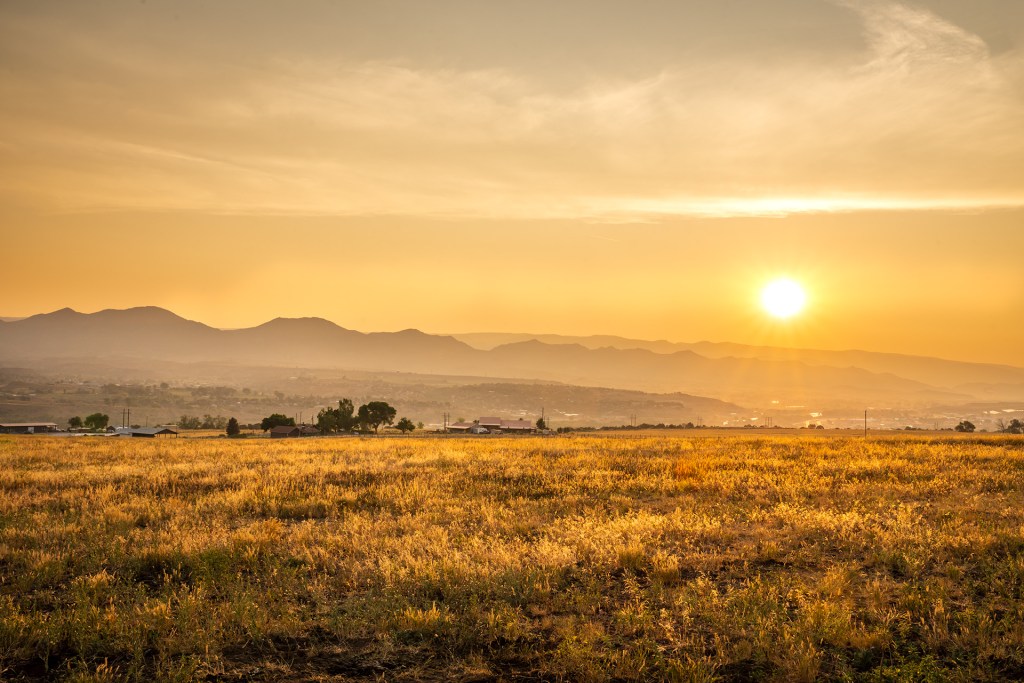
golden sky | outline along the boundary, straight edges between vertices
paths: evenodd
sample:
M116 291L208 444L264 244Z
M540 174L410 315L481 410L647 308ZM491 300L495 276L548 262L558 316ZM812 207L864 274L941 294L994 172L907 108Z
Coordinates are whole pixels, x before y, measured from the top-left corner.
M1024 3L1013 0L839 0L563 1L206 2L182 0L47 2L9 0L0 5L0 233L6 250L0 276L4 316L26 315L68 306L83 310L156 304L219 327L252 325L277 316L317 315L360 330L527 331L871 349L1024 364L1024 165ZM768 321L756 305L759 286L781 274L803 281L810 299L806 313L785 323Z

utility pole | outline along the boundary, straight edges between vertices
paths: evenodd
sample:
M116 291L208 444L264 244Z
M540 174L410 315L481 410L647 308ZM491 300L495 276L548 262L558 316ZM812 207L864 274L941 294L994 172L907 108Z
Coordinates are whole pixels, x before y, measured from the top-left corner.
M866 439L868 435L867 416L868 411L865 408L864 415L864 436Z

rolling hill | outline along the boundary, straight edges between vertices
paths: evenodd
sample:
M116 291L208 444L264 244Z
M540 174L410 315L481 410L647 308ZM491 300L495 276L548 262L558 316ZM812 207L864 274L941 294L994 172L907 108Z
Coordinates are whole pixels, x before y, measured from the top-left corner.
M321 318L278 318L250 329L220 330L153 306L85 314L66 309L0 324L0 364L40 368L57 360L88 359L89 364L159 361L247 366L323 368L556 381L575 385L664 393L683 392L751 406L813 404L833 408L860 406L917 406L1024 397L1024 368L855 351L820 351L746 346L735 344L649 342L613 337L580 338L520 335L430 335L417 330L368 333L347 329Z

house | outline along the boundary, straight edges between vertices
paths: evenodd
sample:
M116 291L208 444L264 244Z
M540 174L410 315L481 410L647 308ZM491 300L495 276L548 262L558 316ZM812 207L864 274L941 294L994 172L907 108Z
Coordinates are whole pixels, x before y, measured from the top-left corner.
M57 424L50 422L26 422L24 423L0 423L0 433L15 434L27 434L53 432L57 432Z
M535 429L535 425L529 421L519 419L521 420L502 420L501 430L505 432L516 433L532 433Z
M535 432L535 425L527 420L507 420L497 417L482 417L472 423L462 422L448 424L448 432L455 433L486 434L491 433L501 434L506 432L518 434L531 433Z
M177 436L178 432L174 429L167 427L156 427L150 428L123 428L117 429L115 433L119 436L131 437L154 438L159 435L172 435Z
M301 428L296 426L289 426L286 425L282 426L273 427L270 431L270 438L282 438L299 437L301 434Z

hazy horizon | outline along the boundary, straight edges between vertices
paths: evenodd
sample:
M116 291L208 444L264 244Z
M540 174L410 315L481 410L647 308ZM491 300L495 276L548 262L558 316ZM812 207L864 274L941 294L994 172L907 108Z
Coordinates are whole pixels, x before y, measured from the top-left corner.
M441 331L409 327L398 327L391 329L358 329L339 321L316 315L300 316L274 316L254 324L238 327L221 327L200 319L181 315L176 311L155 306L144 305L125 309L105 308L93 310L81 310L70 307L63 307L50 311L43 311L27 316L0 316L0 322L15 322L39 315L48 315L65 310L87 315L108 311L123 311L135 308L159 308L191 322L197 322L216 330L227 331L252 329L277 319L296 320L310 319L323 320L341 328L366 334L391 333L414 330L430 335L452 337L474 348L489 350L498 345L533 339L547 343L546 338L581 339L610 337L620 339L625 342L638 342L687 346L711 345L760 347L780 350L863 353L887 355L904 355L912 357L971 363L986 363L969 358L953 358L920 354L907 354L879 349L855 348L815 348L766 344L744 344L730 340L642 338L608 333L578 334L563 334L551 332L500 330L477 330ZM482 343L473 337L509 337L495 342ZM1023 369L1024 364L1014 363L994 363Z
M0 6L0 225L9 257L0 273L5 315L20 317L67 306L80 310L156 305L220 328L248 327L278 317L318 316L357 330L504 330L827 349L855 349L1017 365L1024 340L1024 154L1024 3L984 0L966 6L950 0L784 0L770 5L740 2L652 2L638 8L610 1L389 3L135 2L96 3L11 1ZM758 297L767 283L783 277L799 282L807 297L800 314L784 319L767 314Z

